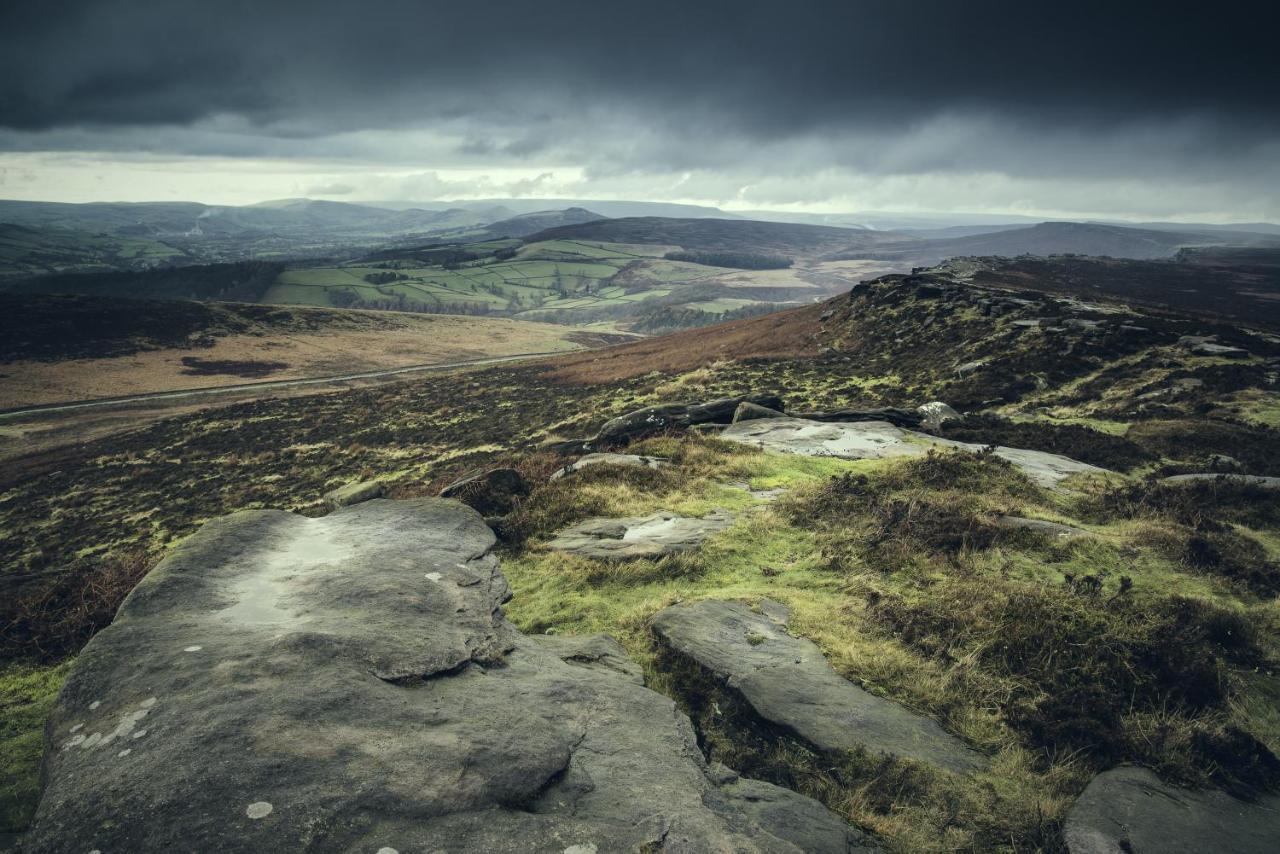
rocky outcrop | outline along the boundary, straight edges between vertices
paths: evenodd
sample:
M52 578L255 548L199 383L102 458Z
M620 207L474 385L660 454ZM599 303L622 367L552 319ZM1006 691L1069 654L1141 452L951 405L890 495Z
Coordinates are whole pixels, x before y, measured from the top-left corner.
M745 401L739 404L732 417L732 423L761 418L785 417L783 412Z
M324 503L332 510L377 498L383 497L386 492L385 484L379 481L368 481L348 484L324 494Z
M644 517L618 518L592 518L576 524L560 532L547 546L551 549L594 559L627 560L661 557L696 549L712 535L727 528L733 519L722 511L716 511L702 518L683 517L673 513L663 512Z
M1185 484L1208 481L1213 482L1219 482L1230 485L1244 485L1266 490L1273 490L1280 489L1280 477L1274 477L1213 472L1206 472L1177 475L1163 478L1161 482L1173 485Z
M742 698L759 720L797 736L822 752L835 753L863 750L915 761L953 772L968 772L984 767L987 760L941 728L936 722L867 692L837 674L813 642L791 636L786 629L786 609L774 602L762 603L761 614L740 602L705 601L671 606L654 617L651 628L662 643L676 654L693 661Z
M495 539L478 514L456 502L423 499L403 502L372 500L314 520L278 511L245 511L209 523L173 550L125 601L114 624L97 635L78 658L48 722L45 790L25 852L306 851L318 854L385 851L603 852L640 850L778 852L863 850L859 836L814 802L767 784L740 780L705 767L689 720L666 698L644 688L616 644L602 638L533 640L519 634L499 609L510 592L490 549Z
M628 454L610 453L595 453L586 455L554 472L549 479L554 481L596 465L613 465L657 469L666 465L667 460L657 457Z
M456 499L487 516L503 515L511 511L520 498L527 496L532 489L519 472L509 468L498 468L469 475L447 486L439 492L440 497Z
M1204 854L1211 851L1226 854L1268 854L1275 851L1280 837L1280 796L1270 794L1248 803L1220 791L1184 789L1161 782L1151 771L1135 767L1121 767L1102 773L1093 779L1067 815L1063 833L1069 854L1145 854Z
M903 429L881 420L847 424L824 423L796 418L775 418L750 421L732 425L721 433L722 438L776 451L814 456L832 456L853 459L875 459L924 455L931 447L953 448L974 452L982 450L984 445L961 442ZM1102 473L1106 470L1062 456L1045 452L997 446L994 453L1012 463L1039 485L1053 488L1070 475L1081 473Z
M671 429L683 428L706 423L730 423L739 404L750 403L782 412L785 407L780 397L765 394L719 399L697 404L671 403L642 408L611 419L585 444L595 449L616 445Z

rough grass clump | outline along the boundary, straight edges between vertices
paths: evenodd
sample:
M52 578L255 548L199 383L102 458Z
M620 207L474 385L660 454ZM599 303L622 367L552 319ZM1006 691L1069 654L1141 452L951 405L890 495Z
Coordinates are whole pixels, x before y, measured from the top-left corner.
M1260 542L1225 525L1203 524L1187 538L1183 558L1184 562L1195 569L1219 576L1243 585L1258 596L1273 597L1280 593L1280 564L1270 558L1266 549Z
M1039 421L1017 422L992 415L970 415L964 421L945 424L942 432L947 438L970 442L978 442L1043 451L1062 455L1103 468L1120 471L1127 471L1158 459L1158 455L1128 439L1076 424L1053 424Z
M46 583L26 591L8 592L0 602L0 655L7 659L28 658L52 661L78 651L96 632L110 623L123 600L155 563L154 559L141 550L129 550L109 554L89 572L65 572Z
M1195 420L1172 420L1143 422L1136 424L1129 430L1127 437L1144 448L1170 459L1185 461L1199 471L1205 458L1212 454L1228 455L1239 461L1249 473L1264 475L1280 475L1280 455L1275 454L1280 445L1280 430L1268 427L1216 420L1200 419Z
M593 516L626 516L645 504L651 508L665 502L678 502L702 491L714 479L722 480L750 476L749 461L760 456L761 451L713 437L659 437L632 444L627 453L661 458L667 463L658 469L626 465L598 464L536 487L529 496L521 500L502 523L502 539L514 548L530 539L546 537L571 524Z
M992 774L1001 777L999 787L982 775L972 779L936 771L925 765L861 751L822 754L795 735L761 720L734 692L701 666L650 638L658 652L653 669L657 689L675 697L694 723L700 747L710 762L720 762L746 776L765 780L815 798L853 823L896 843L893 850L928 851L985 850L1056 850L1060 849L1060 816L1081 784L1078 768L1066 762L1044 774L1030 775L1015 756L998 757Z
M1106 578L1071 578L1059 589L989 578L944 582L913 598L897 593L876 597L869 607L871 618L906 644L949 666L977 667L976 681L988 676L1008 693L1002 704L1003 718L1034 745L1057 755L1079 752L1101 765L1147 757L1151 745L1136 740L1132 715L1166 715L1186 732L1177 752L1164 754L1164 769L1173 776L1190 781L1215 780L1263 787L1280 783L1280 763L1250 735L1224 729L1223 720L1233 693L1232 666L1252 668L1265 663L1257 629L1245 614L1189 597L1169 597L1146 603L1135 603L1128 584L1108 585ZM1225 739L1250 743L1237 762L1219 744Z
M1153 518L1171 521L1194 528L1206 525L1215 527L1227 522L1264 527L1280 525L1280 491L1266 489L1237 478L1221 477L1217 478L1169 483L1156 480L1110 484L1084 495L1077 503L1076 509L1083 517L1105 524L1118 519Z
M1009 462L988 452L930 451L927 455L896 465L877 477L850 473L833 476L817 489L783 503L782 508L794 524L813 528L819 532L823 556L830 568L846 572L861 564L889 573L912 563L938 557L953 558L966 551L988 549L1004 533L993 522L985 501L1035 495L1035 487Z
M16 832L26 829L33 815L40 791L39 766L42 753L44 724L56 696L70 669L70 661L58 665L10 664L0 670L0 834Z

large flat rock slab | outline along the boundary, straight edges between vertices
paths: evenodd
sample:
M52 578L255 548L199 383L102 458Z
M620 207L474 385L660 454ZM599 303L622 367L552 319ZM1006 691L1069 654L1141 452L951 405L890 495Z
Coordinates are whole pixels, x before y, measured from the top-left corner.
M660 557L696 549L712 535L732 525L732 517L725 512L717 511L701 518L683 517L673 513L663 512L644 517L596 518L587 519L564 530L548 543L550 549L595 559L612 560L629 560Z
M1226 485L1243 486L1251 486L1266 490L1280 490L1280 477L1276 477L1214 472L1205 472L1170 476L1162 479L1163 483L1175 485L1203 482L1221 483Z
M1220 791L1185 789L1161 782L1150 770L1134 767L1120 767L1095 776L1068 813L1063 831L1069 854L1263 854L1280 850L1280 795L1268 795L1248 803Z
M247 852L596 852L637 850L778 852L863 850L860 836L812 800L762 784L726 781L705 766L690 723L670 700L645 688L618 645L603 637L533 641L508 624L499 606L511 595L491 549L495 538L476 512L453 501L424 499L401 502L373 500L313 520L277 511L246 511L209 523L171 552L125 601L114 624L95 636L78 659L48 721L44 795L23 849L30 854L184 851ZM816 813L831 833L801 834Z
M881 459L924 455L931 447L953 448L974 452L984 449L982 444L960 442L897 427L886 421L870 421L850 423L831 423L793 418L773 418L752 420L731 425L720 434L722 438L756 446L768 450L812 456L830 456L851 459ZM997 446L994 454L1009 461L1040 486L1054 487L1070 475L1081 473L1106 473L1105 469L1047 452Z
M672 651L696 662L737 693L764 722L795 734L823 752L845 752L862 750L916 761L953 772L970 772L986 766L985 758L942 729L935 721L871 694L838 675L812 641L788 635L783 621L786 610L775 603L765 603L760 614L740 602L703 601L670 606L655 616L651 625L658 638Z

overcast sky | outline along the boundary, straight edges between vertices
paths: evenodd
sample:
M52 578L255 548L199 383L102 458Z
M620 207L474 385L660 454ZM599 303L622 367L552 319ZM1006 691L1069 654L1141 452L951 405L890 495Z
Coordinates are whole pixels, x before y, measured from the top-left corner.
M1273 3L1216 3L1185 11L1168 2L856 0L763 2L512 0L276 0L37 2L0 3L0 197L67 201L180 199L233 205L296 195L347 201L518 196L685 201L739 209L951 211L1206 221L1280 220L1280 60Z

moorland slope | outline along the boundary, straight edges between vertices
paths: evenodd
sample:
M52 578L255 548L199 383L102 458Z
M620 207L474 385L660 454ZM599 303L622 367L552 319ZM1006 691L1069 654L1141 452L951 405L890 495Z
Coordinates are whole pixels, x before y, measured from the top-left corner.
M891 851L1064 850L1087 829L1120 762L1150 768L1146 791L1195 784L1254 822L1245 800L1280 787L1280 613L1280 489L1276 336L1214 316L1123 305L1123 299L1062 294L1030 277L1014 290L941 269L882 278L815 306L602 351L330 395L244 404L167 420L112 440L83 444L72 458L15 467L0 501L2 548L14 556L3 628L6 703L21 712L3 744L10 827L22 826L34 805L42 723L70 666L79 686L102 677L94 655L65 664L110 618L125 591L204 522L238 510L268 508L324 517L324 493L349 482L377 480L392 502L446 492L483 512L500 541L495 552L513 595L502 611L523 634L576 637L605 631L642 667L645 685L673 699L692 722L701 754L741 774L813 798ZM867 744L850 745L789 717L788 686L719 677L714 637L733 638L760 660L798 648L830 692L854 688L919 717L978 757L957 770ZM635 560L601 559L570 544L629 535L679 545ZM923 423L917 405L945 400L963 416ZM725 603L679 623L667 608L693 602ZM628 453L558 473L585 450ZM748 394L759 420L724 426ZM74 691L56 719L72 725ZM510 470L454 484L464 474ZM501 679L524 673L519 657Z

